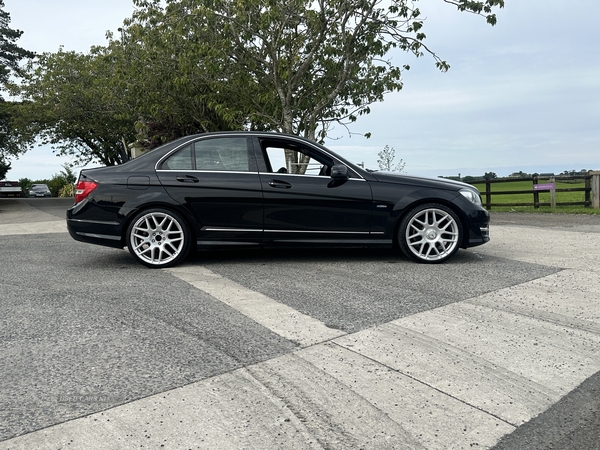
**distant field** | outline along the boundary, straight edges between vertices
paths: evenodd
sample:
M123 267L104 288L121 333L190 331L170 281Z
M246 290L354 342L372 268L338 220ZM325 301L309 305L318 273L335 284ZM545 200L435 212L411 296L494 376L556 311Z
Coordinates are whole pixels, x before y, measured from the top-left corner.
M537 209L532 206L504 206L492 207L492 210L499 211L522 211L553 212L599 214L600 210L582 206L568 206L559 206L554 210L550 207L541 206ZM513 181L515 182L495 183L490 184L492 193L497 192L533 190L533 185L532 181ZM491 202L495 204L533 203L533 193L518 194L492 195ZM581 202L585 201L585 192L556 192L556 202ZM584 188L586 184L582 181L571 182L567 181L558 181L555 183L556 189L571 188ZM550 203L550 195L549 191L539 191L539 201L543 203ZM482 194L482 198L485 203L485 197L484 193L486 189L485 183L474 183L473 185L479 189ZM539 180L540 184L549 182L546 180Z

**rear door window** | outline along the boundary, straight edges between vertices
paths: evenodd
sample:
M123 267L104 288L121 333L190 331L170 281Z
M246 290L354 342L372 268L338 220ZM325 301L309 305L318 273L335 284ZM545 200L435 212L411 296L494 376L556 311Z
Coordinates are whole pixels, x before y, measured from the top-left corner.
M249 172L250 168L247 142L247 138L228 137L226 138L216 138L197 141L194 145L195 161L195 170L224 171Z

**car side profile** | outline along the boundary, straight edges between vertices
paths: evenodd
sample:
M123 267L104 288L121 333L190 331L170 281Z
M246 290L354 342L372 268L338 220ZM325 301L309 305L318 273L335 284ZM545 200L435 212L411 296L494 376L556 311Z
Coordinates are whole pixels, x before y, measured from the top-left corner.
M397 247L412 260L422 263L439 263L447 260L460 249L483 244L489 240L489 213L482 207L479 192L473 186L455 181L367 171L320 145L297 136L257 132L220 132L190 136L168 143L122 165L82 170L78 180L75 203L67 212L67 224L70 235L78 241L119 248L126 247L140 263L153 268L169 267L180 263L194 246L199 249L242 247L326 247L341 246L364 247Z

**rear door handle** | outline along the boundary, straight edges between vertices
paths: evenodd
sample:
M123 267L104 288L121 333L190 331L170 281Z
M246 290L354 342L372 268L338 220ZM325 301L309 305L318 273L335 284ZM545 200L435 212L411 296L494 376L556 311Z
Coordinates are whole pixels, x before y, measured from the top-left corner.
M277 180L271 180L268 185L274 188L286 189L290 189L292 186L291 184L283 181Z
M176 177L177 181L183 182L186 183L198 183L199 181L200 180L196 177L189 175L184 176L178 176Z

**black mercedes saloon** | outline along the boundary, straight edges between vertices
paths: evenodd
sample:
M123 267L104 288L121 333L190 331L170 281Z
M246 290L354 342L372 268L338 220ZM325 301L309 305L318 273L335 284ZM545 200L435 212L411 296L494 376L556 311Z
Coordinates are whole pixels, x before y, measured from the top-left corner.
M188 136L163 145L121 165L81 170L74 205L66 211L69 234L78 241L119 248L127 247L135 259L150 268L163 268L179 264L194 246L198 249L245 247L328 247L341 246L364 247L398 247L408 258L421 263L441 263L454 255L458 249L481 245L489 240L489 214L482 206L479 192L471 185L444 179L422 178L393 173L367 171L320 145L297 136L262 132L222 132Z

